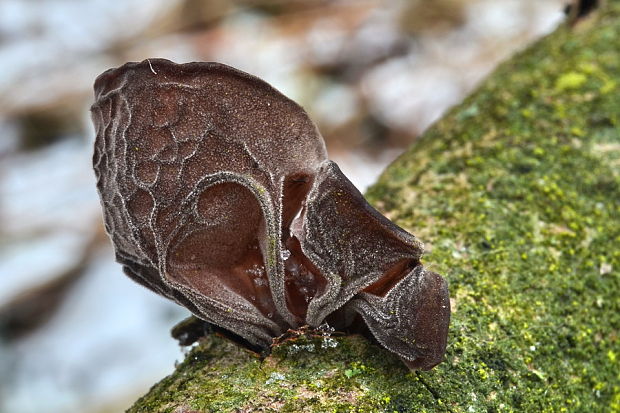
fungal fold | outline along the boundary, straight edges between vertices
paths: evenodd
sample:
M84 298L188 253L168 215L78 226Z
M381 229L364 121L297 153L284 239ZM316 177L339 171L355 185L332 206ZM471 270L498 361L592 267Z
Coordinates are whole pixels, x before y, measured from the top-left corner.
M383 346L398 355L410 368L429 369L441 361L445 351L450 312L448 291L445 279L421 266L422 243L373 209L334 163L328 160L323 139L302 108L260 79L217 62L178 64L162 59L151 59L105 71L95 82L96 101L91 110L97 134L93 161L107 229L124 272L138 283L188 308L196 317L236 335L259 348L268 348L273 338L305 324L315 328L325 322L344 331L361 326Z

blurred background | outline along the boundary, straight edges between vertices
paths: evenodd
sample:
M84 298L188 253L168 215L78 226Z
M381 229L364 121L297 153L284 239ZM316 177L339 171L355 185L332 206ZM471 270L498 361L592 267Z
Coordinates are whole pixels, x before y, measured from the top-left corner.
M259 76L305 107L325 137L329 154L362 191L375 180L381 170L447 109L461 101L500 61L552 29L563 20L566 0L125 0L0 0L0 413L83 412L122 412L154 383L172 371L185 354L168 334L171 326L189 313L133 283L121 273L103 229L91 160L94 134L89 115L94 78L106 69L150 57L164 57L178 62L219 61Z

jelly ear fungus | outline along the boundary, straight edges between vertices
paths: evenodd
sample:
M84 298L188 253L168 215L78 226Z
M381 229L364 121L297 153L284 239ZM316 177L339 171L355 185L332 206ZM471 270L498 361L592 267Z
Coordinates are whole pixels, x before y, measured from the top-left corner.
M198 318L240 337L256 348L268 348L274 338L291 329L307 325L315 328L326 321L344 331L361 322L381 345L400 356L410 368L429 369L441 361L445 351L450 312L447 284L440 276L428 271L419 263L423 250L421 242L374 210L327 155L322 137L301 107L258 78L219 63L176 64L162 59L152 59L106 71L96 79L92 115L97 134L93 160L106 228L125 273L140 284L188 308Z

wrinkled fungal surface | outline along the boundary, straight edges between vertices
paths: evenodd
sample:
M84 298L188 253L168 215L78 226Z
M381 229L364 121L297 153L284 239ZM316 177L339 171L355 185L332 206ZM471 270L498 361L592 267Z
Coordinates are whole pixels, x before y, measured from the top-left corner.
M93 160L104 213L105 224L125 273L140 284L183 305L202 320L239 336L255 347L268 348L276 336L305 325L316 327L326 322L342 331L362 327L386 348L400 356L410 368L429 369L441 361L445 351L450 312L447 286L443 278L420 265L423 246L417 239L381 215L369 205L334 162L328 161L322 137L301 107L258 78L219 63L176 64L163 59L152 59L106 71L96 79L92 115L97 134Z

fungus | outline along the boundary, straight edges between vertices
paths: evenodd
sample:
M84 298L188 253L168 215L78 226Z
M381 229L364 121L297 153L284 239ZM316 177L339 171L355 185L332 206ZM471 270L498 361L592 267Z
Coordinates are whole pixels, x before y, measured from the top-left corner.
M152 59L109 70L97 77L92 115L97 134L93 159L106 229L115 247L116 258L127 275L144 286L188 308L198 318L239 337L257 348L268 349L274 337L305 325L317 327L326 321L343 331L362 323L381 345L400 356L410 368L429 369L441 361L445 351L450 312L447 284L442 277L425 269L419 261L424 248L418 240L373 209L327 155L322 137L303 109L262 80L217 62L177 64L161 59Z

